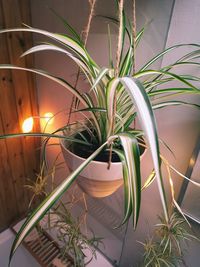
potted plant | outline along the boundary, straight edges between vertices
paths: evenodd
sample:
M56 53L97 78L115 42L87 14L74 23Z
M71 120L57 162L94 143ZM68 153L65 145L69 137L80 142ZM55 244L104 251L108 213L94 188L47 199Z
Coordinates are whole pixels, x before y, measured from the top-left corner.
M43 245L40 239L40 232L44 233L52 239L51 242L55 242L57 244L62 256L61 263L65 260L73 259L73 266L77 266L79 267L88 265L92 260L96 259L97 255L96 250L102 242L102 238L96 237L92 229L89 229L87 225L87 206L84 192L81 196L76 194L75 190L68 195L68 200L64 202L61 200L47 213L43 220L39 222L34 230L26 237L25 242L31 242L36 240L40 241L41 248ZM33 210L33 199L41 200L41 196L48 195L48 187L52 189L55 188L54 180L56 171L61 167L55 161L53 168L48 170L48 173L44 173L44 164L34 183L30 180L26 186L27 189L33 194L29 204L30 212ZM73 210L78 203L83 203L83 210L74 216L73 214ZM87 231L87 236L82 233Z
M78 176L76 180L80 188L86 193L91 196L96 197L105 197L113 193L123 184L123 180L122 165L119 158L116 153L112 153L112 159L109 167L108 165L109 159L109 150L104 150L101 152L92 160L88 166L84 168L80 175ZM72 126L70 129L71 133L69 134L64 131L64 135L78 138L82 139L79 134L83 135L83 136L88 138L91 142L92 146L90 147L80 144L77 147L76 143L62 139L61 140L61 146L65 160L68 166L70 171L73 171L84 162L86 158L90 156L95 149L99 145L96 140L91 140L92 138L85 129L82 129L82 126L78 128L76 122L74 130ZM144 154L145 149L141 146L139 151L141 159ZM141 144L144 145L143 140L141 140ZM86 127L90 127L89 125Z
M188 250L186 246L188 241L194 240L199 241L199 240L188 228L186 221L180 213L174 212L170 216L169 222L166 222L165 218L159 216L159 223L155 225L155 230L152 236L146 239L144 243L140 242L143 245L144 249L143 262L140 266L148 267L146 266L153 267L169 267L186 266L184 259L184 252Z
M153 180L157 181L165 222L170 222L170 214L166 199L166 194L162 176L161 164L164 164L169 172L169 177L172 193L172 200L175 206L180 210L173 194L173 184L170 177L170 164L160 153L159 143L161 142L158 135L154 110L168 106L189 105L199 108L199 106L185 101L176 100L176 95L191 94L200 94L200 89L192 82L199 78L189 75L177 74L174 69L188 64L193 65L199 64L194 60L199 54L199 44L183 44L175 45L166 49L154 57L138 70L135 70L135 59L136 47L144 32L144 28L135 35L135 24L131 25L126 17L123 7L123 1L116 1L119 12L119 30L116 63L110 58L110 66L101 68L91 57L78 33L65 21L67 27L71 35L58 34L43 30L29 27L14 29L1 30L0 33L19 31L37 33L49 38L54 41L34 46L24 53L23 56L40 51L55 51L69 57L79 66L80 70L85 76L90 87L86 93L82 93L62 78L58 77L41 70L31 69L8 65L0 65L0 69L12 69L28 71L45 77L64 87L72 93L80 104L76 112L85 113L86 121L80 124L80 122L68 124L51 134L43 133L32 133L5 135L0 138L11 138L21 136L46 136L45 145L50 137L62 138L62 147L68 147L68 154L79 151L90 151L86 158L80 160L80 165L76 164L70 175L53 191L49 194L34 212L28 218L20 230L13 244L10 256L10 260L19 245L31 230L70 186L92 161L107 154L105 161L106 167L112 169L112 160L115 156L120 162L121 169L117 180L123 172L125 210L122 225L132 216L134 229L136 228L139 216L141 199L141 190L151 184ZM184 46L190 46L193 50L169 65L158 69L152 69L152 64L158 60L164 55ZM153 169L142 188L141 182L140 165L140 146L151 151L153 163ZM137 130L134 126L134 120L139 117L142 128ZM169 84L176 80L180 85L175 88ZM128 47L124 45L125 35L128 41ZM75 133L70 133L74 126L77 127ZM90 1L93 5L96 1ZM114 18L112 22L118 22Z

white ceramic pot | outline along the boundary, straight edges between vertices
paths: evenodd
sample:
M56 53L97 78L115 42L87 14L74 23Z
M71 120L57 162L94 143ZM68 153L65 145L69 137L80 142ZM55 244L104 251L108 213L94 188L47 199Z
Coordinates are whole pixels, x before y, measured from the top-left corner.
M108 163L104 162L95 161L91 161L86 168L82 171L80 176L76 180L80 188L86 193L91 196L96 197L105 197L115 192L123 183L122 165L121 162L112 163L108 170ZM75 170L79 165L85 161L85 159L76 155L69 150L68 149L68 142L61 140L61 146L64 158L70 170L71 171Z

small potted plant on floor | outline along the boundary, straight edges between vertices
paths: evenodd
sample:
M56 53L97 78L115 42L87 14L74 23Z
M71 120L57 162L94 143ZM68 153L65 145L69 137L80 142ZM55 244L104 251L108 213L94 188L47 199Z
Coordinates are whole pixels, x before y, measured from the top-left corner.
M72 172L54 191L50 193L33 213L29 216L17 235L12 247L10 259L25 237L38 222L71 185L77 179L86 192L90 186L90 182L79 177L90 171L88 166L95 164L100 165L99 159L104 161L103 170L106 174L104 181L113 174L108 173L119 164L119 170L115 170L117 185L113 192L121 183L120 179L123 175L124 197L125 208L122 223L123 225L132 215L133 227L136 228L140 211L142 184L141 186L140 158L142 148L149 149L152 155L153 169L143 187L149 186L154 179L157 181L164 217L167 223L171 220L166 199L166 194L162 176L161 167L162 162L170 171L170 166L167 160L161 155L159 146L160 140L158 135L154 110L165 107L181 105L189 105L199 108L199 106L175 99L177 95L190 94L200 95L200 91L193 81L199 79L195 76L176 74L174 69L188 64L193 65L199 64L193 60L200 54L199 44L180 44L166 49L154 57L138 70L135 69L135 59L136 47L144 33L144 29L135 34L135 23L129 23L123 8L123 0L116 1L119 12L119 20L112 20L119 23L118 41L115 64L111 63L109 67L101 67L94 61L85 47L85 43L77 32L66 21L65 24L72 35L58 34L43 30L29 27L14 29L1 30L0 33L19 31L37 33L53 41L34 46L22 55L43 51L55 51L71 58L79 67L79 72L83 73L89 84L88 92L83 93L63 79L41 70L23 68L9 65L0 65L0 69L13 69L32 72L49 79L64 87L72 93L80 104L76 109L76 112L85 113L85 122L69 123L51 134L39 133L8 135L1 136L1 138L7 138L26 135L45 136L45 145L51 137L61 138L63 151L67 149L67 156ZM158 69L152 69L152 64L168 53L183 46L193 47L193 51L185 55L169 65ZM136 118L140 119L141 129L136 129L133 124ZM91 10L89 19L90 23L95 2L90 0ZM177 81L180 85L176 88L170 86L172 81ZM128 47L124 45L125 35L128 41ZM179 208L173 196L173 203ZM171 183L172 197L173 195L173 184ZM101 171L96 169L96 176ZM73 160L78 158L78 164Z
M76 186L68 195L65 201L61 200L55 205L37 225L35 229L29 234L25 240L31 250L34 246L35 242L39 240L40 245L39 250L40 252L44 245L44 252L46 249L45 240L42 241L40 233L42 233L49 238L50 242L54 243L59 249L61 256L60 260L56 255L52 260L52 263L64 266L66 261L69 261L71 266L79 267L87 265L97 258L97 250L99 245L103 244L102 238L96 237L92 229L87 226L87 213L88 211L84 192L81 195L76 193ZM53 189L55 187L54 180L56 171L61 167L56 162L51 170L49 167L49 172L45 173L43 168L41 168L41 172L38 174L34 183L30 179L25 187L31 192L32 196L29 204L30 214L33 209L33 200L41 200L41 196L46 196L49 192L49 188ZM83 209L74 216L74 210L81 202L83 205ZM45 261L45 253L42 253L42 258L41 262ZM38 254L34 251L36 256ZM40 258L41 254L37 256Z

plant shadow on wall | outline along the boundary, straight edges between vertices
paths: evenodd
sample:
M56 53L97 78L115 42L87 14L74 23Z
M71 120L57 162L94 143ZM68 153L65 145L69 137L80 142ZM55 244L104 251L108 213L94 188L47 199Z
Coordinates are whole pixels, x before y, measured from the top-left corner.
M134 229L136 228L140 212L141 192L155 181L157 182L159 195L163 210L164 223L170 225L171 221L179 223L179 219L173 212L172 205L183 215L175 199L172 175L172 170L187 179L170 164L164 155L160 155L160 145L170 149L162 140L157 131L155 114L157 110L167 107L173 108L175 113L175 106L186 106L199 109L199 105L185 101L178 100L177 96L188 95L199 95L200 91L196 84L200 77L188 74L177 74L176 70L185 66L199 66L198 60L200 56L200 46L196 44L183 44L175 45L166 49L155 56L139 69L135 70L135 61L136 49L144 33L144 27L136 35L135 26L135 14L132 22L127 17L123 8L123 1L114 1L118 11L119 19L110 18L110 23L118 24L119 26L116 60L113 60L111 51L109 58L110 66L101 68L92 58L86 48L87 37L96 1L89 1L91 7L86 33L80 36L65 20L61 18L70 34L58 34L43 30L30 27L1 30L0 34L19 31L36 33L48 38L48 41L30 48L22 56L41 51L51 51L61 53L65 56L71 58L79 68L77 79L83 74L88 83L88 90L84 93L77 89L77 82L74 86L61 77L55 76L43 70L23 68L6 64L0 65L0 69L14 69L20 71L28 71L49 79L65 88L74 95L75 99L71 112L82 114L83 120L76 122L69 121L62 127L51 133L20 133L1 136L1 138L14 138L24 136L36 136L43 137L43 153L45 161L45 149L51 137L61 139L62 149L67 151L67 161L72 172L61 184L45 197L44 201L38 206L27 219L18 233L12 247L10 255L10 262L16 250L27 235L68 189L74 181L78 181L80 185L84 178L85 192L94 181L96 187L105 189L113 183L118 185L111 192L115 191L121 184L120 178L123 177L124 195L124 217L121 221L121 225L132 219ZM169 65L165 66L160 69L153 69L151 65L167 54L183 47L190 47L191 51ZM145 183L141 186L141 175L140 171L141 153L142 147L151 152L153 165L152 171L146 179ZM163 182L161 164L167 169L165 180L169 182L171 193L171 203L167 205L166 189ZM87 177L85 173L92 172L96 170L95 176L100 173L104 173L104 177L100 177L95 182L93 177ZM74 155L77 151L89 151L88 157L84 159L85 152L80 155ZM139 118L141 125L141 129L136 129L134 121ZM108 29L109 45L109 50L113 50ZM164 251L168 252L168 239L166 239L166 247ZM173 82L177 82L177 87L172 86ZM111 171L115 171L115 179ZM107 181L109 177L113 177L111 181ZM90 190L89 194L93 195L93 191ZM103 168L103 172L96 168ZM168 265L162 261L164 267ZM45 164L46 169L49 164ZM145 266L154 266L149 264ZM151 257L151 253L147 254Z

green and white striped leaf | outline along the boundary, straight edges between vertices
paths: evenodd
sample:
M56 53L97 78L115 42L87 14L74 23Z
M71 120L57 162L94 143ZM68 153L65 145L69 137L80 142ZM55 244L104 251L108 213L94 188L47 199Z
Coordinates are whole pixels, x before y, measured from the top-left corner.
M83 141L79 139L71 137L68 137L61 134L57 134L57 131L51 134L49 133L39 133L35 132L31 133L22 133L8 134L0 135L0 139L9 139L13 138L28 137L44 137L49 139L51 138L64 139L73 142L81 144L88 146L92 146L91 145L89 142Z
M142 126L150 147L156 175L158 187L162 204L165 217L168 222L168 212L165 193L160 166L161 163L157 131L156 123L150 101L144 87L143 86L138 80L128 77L124 77L119 79L124 86L125 88L128 92L132 100L136 107Z
M121 223L120 222L120 226L124 224L130 217L132 213L133 210L131 198L132 198L132 192L129 181L128 173L128 169L127 164L125 158L124 151L114 148L113 149L113 150L119 157L122 164L123 176L124 185L123 183L124 189L124 217ZM119 227L118 225L116 228Z
M194 107L200 109L200 105L195 104L186 102L184 101L165 101L167 102L162 102L157 104L153 104L152 107L154 109L158 109L170 106L178 106L182 105L181 106L183 105L191 107Z
M111 69L106 68L102 68L99 73L96 79L93 84L92 88L89 90L93 90L99 83L103 78L110 70Z
M38 74L51 80L62 86L72 93L86 108L88 108L90 107L88 103L81 95L78 91L67 82L65 80L58 77L56 77L41 70L25 68L11 65L2 65L4 64L0 65L0 69L8 69L21 70L31 72L37 74ZM93 121L94 119L94 124L96 128L98 136L100 139L101 141L101 132L99 126L99 124L94 113L92 111L91 114Z
M148 75L152 75L156 74L161 75L165 75L173 78L173 79L178 81L194 89L195 90L199 91L197 87L195 87L192 83L188 82L185 78L179 75L175 74L171 72L160 70L147 70L145 71L139 72L134 75L134 78L140 78Z
M6 69L21 70L31 72L40 75L49 79L64 87L65 88L78 98L82 104L86 107L89 107L88 104L78 91L74 88L67 82L63 79L56 77L44 71L36 69L32 69L26 68L21 67L12 65L1 64L0 67L0 69Z
M70 24L61 16L53 9L51 7L50 9L53 13L54 15L55 13L56 17L60 19L63 24L67 29L68 31L69 29L69 33L70 31L72 35L79 43L80 44L84 45L83 44L83 43L80 37L80 36Z
M145 64L140 70L140 72L146 70L148 67L161 58L166 54L174 50L175 49L186 46L190 47L188 46L196 47L200 47L198 44L178 44L180 45L175 45L168 48L163 51L155 56L155 57Z
M138 142L134 135L129 133L122 133L118 135L118 137L123 148L126 165L127 171L127 177L128 187L126 191L130 189L130 193L127 195L130 195L130 198L131 204L128 201L125 212L125 216L122 222L122 224L126 222L128 220L129 216L129 209L130 209L132 208L133 220L133 225L134 229L136 228L139 216L140 207L141 199L141 184L140 163L140 153L138 145ZM129 208L129 204L130 205L132 206Z
M148 187L152 184L156 177L155 171L153 169L152 171L146 180L143 186L142 185L142 190L146 189Z
M173 93L178 94L200 94L200 90L198 90L191 88L172 88L174 87L171 88L159 89L151 92L149 93L148 94L149 97L160 95L164 95L168 94L168 96L175 94Z
M114 107L114 101L115 97L116 89L119 83L119 79L117 78L112 78L107 87L106 96L106 100L107 116L108 120L107 121L107 139L111 134L112 136L112 131L115 120Z
M132 59L133 55L133 49L134 48L130 47L124 59L124 60L121 65L120 74L119 76L121 77L126 75L130 75L131 73L132 65L134 64L132 63L133 57Z
M133 225L134 229L136 228L139 216L140 207L141 199L141 185L140 162L140 153L138 145L138 141L134 135L129 133L122 133L115 136L119 139L123 149L123 151L117 149L113 149L114 152L117 153L122 163L123 168L124 190L124 217L120 225L123 225L130 217L132 213L133 216Z
M22 57L28 55L32 53L43 51L47 51L50 50L63 53L69 57L74 60L74 61L80 68L86 72L90 72L88 70L88 68L83 61L76 57L72 54L64 49L51 44L41 44L43 45L38 45L33 47L29 49L20 56Z
M160 158L160 154L158 140L157 130L156 123L150 101L144 87L142 85L139 81L129 77L125 77L121 78L117 78L112 80L109 85L107 92L107 98L108 120L110 124L114 123L113 120L113 109L115 96L115 92L120 81L122 83L129 94L132 100L135 105L142 125L150 147L155 170L156 174L159 191L162 204L166 220L168 220L168 213L165 192L161 173L160 166L161 162ZM109 133L111 134L111 127Z
M0 30L0 35L1 33L16 32L28 32L37 33L43 35L52 39L64 45L65 45L71 49L76 53L82 56L85 60L90 61L86 52L80 45L80 44L71 38L67 36L64 36L59 34L51 33L51 32L35 28L30 27L28 28L22 28L8 29Z

